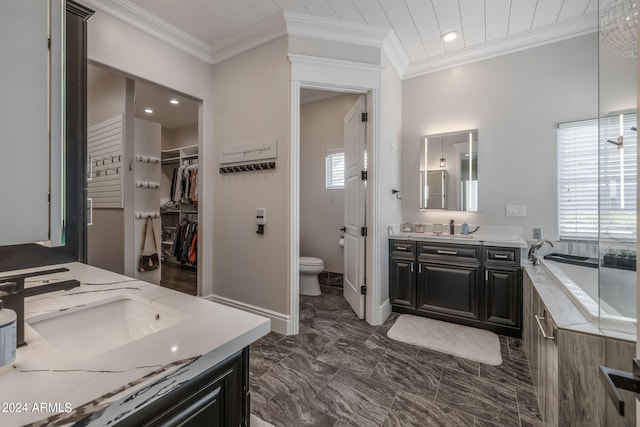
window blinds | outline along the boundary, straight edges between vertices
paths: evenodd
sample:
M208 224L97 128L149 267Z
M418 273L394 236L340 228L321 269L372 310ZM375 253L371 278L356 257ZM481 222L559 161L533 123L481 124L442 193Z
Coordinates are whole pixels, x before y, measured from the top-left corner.
M636 114L623 115L623 147L620 149L606 140L617 141L620 131L620 116L601 118L599 130L597 119L561 124L558 129L558 219L560 239L585 240L595 240L599 237L612 239L629 240L635 239L636 194L637 180L637 145L636 132L630 129L636 126Z
M344 188L344 167L345 169L344 160L344 152L341 148L337 150L327 150L325 156L325 185L326 189L340 189Z

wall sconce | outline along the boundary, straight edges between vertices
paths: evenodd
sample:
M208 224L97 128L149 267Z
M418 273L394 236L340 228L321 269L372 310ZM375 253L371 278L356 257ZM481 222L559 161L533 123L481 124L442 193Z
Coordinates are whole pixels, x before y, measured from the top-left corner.
M441 150L440 167L442 168L446 168L446 158L444 157L443 142L443 137L441 137Z

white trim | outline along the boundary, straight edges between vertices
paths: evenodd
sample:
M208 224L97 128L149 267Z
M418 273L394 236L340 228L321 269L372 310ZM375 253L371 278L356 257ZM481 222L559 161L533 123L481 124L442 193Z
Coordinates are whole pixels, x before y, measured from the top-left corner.
M289 35L343 43L362 46L372 47L381 49L385 40L389 35L392 30L387 28L378 27L326 18L288 11L283 11L284 20L286 23L286 30Z
M208 63L213 64L213 54L211 46L207 43L183 31L177 27L158 17L150 13L144 9L126 0L79 0L84 4L95 10L105 13L147 34L172 46L196 57Z
M377 208L379 198L376 194L380 182L376 175L379 153L380 127L380 91L383 66L374 65L294 54L288 54L291 64L290 147L291 156L290 187L290 293L291 333L297 333L299 325L299 165L300 137L299 133L300 111L300 88L309 88L366 94L367 109L370 113L367 130L367 140L369 169L373 177L367 189L369 232L367 240L367 284L368 290L366 298L367 310L365 321L373 325L380 324L386 317L380 312L379 297L381 284L376 269L377 264L375 257L382 253L378 241L379 217Z
M286 332L290 327L291 321L291 317L284 314L248 304L231 299L211 294L206 296L201 297L201 298L228 306L248 312L266 317L271 320L271 330L283 334L289 334Z
M388 38L384 42L382 50L387 59L398 75L402 79L406 71L411 64L411 61L398 37L394 31L391 31Z
M560 25L556 24L539 28L535 30L506 38L499 39L464 49L438 57L412 63L401 77L405 79L443 70L449 68L496 57L563 40L580 36L598 31L597 12L569 20Z
M378 313L379 312L382 320L379 324L383 323L391 314L392 312L392 307L389 299L386 299L379 307Z
M289 137L290 143L290 155L289 162L290 166L289 189L289 223L290 227L289 232L290 239L289 244L290 263L289 268L289 281L290 285L289 294L290 313L291 321L287 330L287 335L294 335L298 333L299 329L299 220L299 211L300 151L300 137L299 133L300 125L300 82L291 78L290 103L290 133Z
M291 79L311 83L313 88L323 84L330 87L346 87L357 88L366 90L371 89L380 89L381 76L384 66L350 61L324 58L312 56L288 53L288 57L291 64ZM335 82L341 82L339 85Z

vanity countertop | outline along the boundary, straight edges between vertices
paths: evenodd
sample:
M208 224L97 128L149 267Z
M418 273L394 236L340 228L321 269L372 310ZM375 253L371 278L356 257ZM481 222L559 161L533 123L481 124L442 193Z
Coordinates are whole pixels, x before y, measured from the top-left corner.
M104 425L132 411L138 405L152 401L154 397L196 376L247 346L270 331L269 319L142 281L79 263L55 265L68 268L66 272L28 278L24 287L37 286L41 283L75 279L82 285L68 291L61 291L30 297L25 300L25 339L28 345L18 349L15 362L10 370L0 375L0 426L29 425L63 425L77 421L92 413L92 425ZM121 298L125 295L145 302L160 312L178 312L182 317L179 323L144 337L93 356L82 357L69 353L46 340L28 324L29 320L47 313L55 314L64 312L71 308L94 304L106 299ZM0 273L3 276L48 269L55 266L37 268Z
M397 232L388 236L389 239L401 239L413 241L422 241L438 243L450 243L472 245L481 245L497 247L504 247L527 248L527 242L521 236L513 234L493 233L483 233L479 231L473 234L467 235L456 234L452 235L448 234L442 234L438 235L430 232L422 233L410 232L412 233L401 232Z

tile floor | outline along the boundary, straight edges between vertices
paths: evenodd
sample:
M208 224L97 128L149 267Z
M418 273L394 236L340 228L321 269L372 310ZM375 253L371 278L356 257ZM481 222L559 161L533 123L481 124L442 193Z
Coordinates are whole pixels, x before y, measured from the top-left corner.
M390 340L385 336L397 316L393 314L382 326L373 327L355 317L342 296L342 288L322 284L322 295L318 297L300 296L300 333L295 336L285 336L272 332L251 346L250 379L252 413L275 426L478 426L505 426L538 427L542 425L525 355L520 340L500 336L503 365L494 367Z

